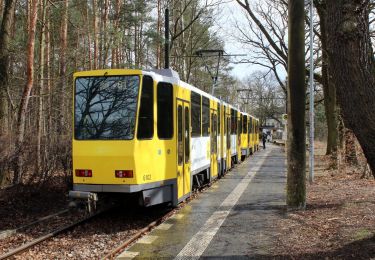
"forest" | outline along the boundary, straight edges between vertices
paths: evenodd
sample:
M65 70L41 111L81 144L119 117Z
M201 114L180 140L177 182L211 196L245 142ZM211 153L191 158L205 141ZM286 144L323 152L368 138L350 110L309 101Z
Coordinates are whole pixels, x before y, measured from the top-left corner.
M1 91L0 128L1 151L0 160L0 182L4 185L26 182L42 182L57 172L63 172L68 180L71 173L71 158L70 160L72 121L72 74L77 71L112 68L139 68L143 69L162 68L164 61L164 10L168 4L171 11L170 47L171 51L171 67L180 72L180 78L207 91L211 85L211 79L200 59L190 57L199 49L223 48L223 42L213 29L213 16L219 3L218 1L149 1L96 0L84 1L53 1L47 0L37 1L7 1L0 1L0 10L2 23L0 41L0 87ZM235 80L229 73L230 67L225 59L220 68L220 77L221 95L225 96L232 91L228 88ZM208 60L208 64L215 62Z
M246 55L243 59L224 57L220 65L218 86L216 94L233 103L237 103L262 120L272 118L278 121L286 110L288 49L287 44L288 6L286 1L237 1L230 3L242 16L225 20L229 25L222 27L216 25L223 22L222 13L225 3L219 0L151 1L94 0L83 1L22 0L1 0L0 5L1 24L0 39L0 95L1 99L0 120L0 140L2 149L0 155L0 184L5 185L27 182L41 182L56 172L63 172L68 180L71 173L70 145L72 125L72 74L77 71L110 68L162 68L164 57L164 11L167 6L170 10L170 41L171 67L179 73L181 79L206 91L210 91L212 78L205 64L213 68L216 63L215 58L199 59L195 54L202 49L225 49L225 41L227 37L241 44ZM357 104L366 115L374 114L366 108L371 102L373 96L360 94L359 98L347 100L345 84L335 82L334 69L330 69L330 45L334 41L328 32L331 24L328 20L329 2L316 0L314 6L317 14L312 22L314 29L314 57L315 103L318 117L317 130L319 138L327 141L326 154L332 156L332 167L337 167L338 149L344 152L344 157L355 162L356 156L354 147L357 139L364 150L373 170L372 131L364 131L363 126L373 124L371 119L358 116L353 105ZM371 53L374 42L374 5L371 0L363 16L370 17L364 21ZM256 67L241 79L230 72L239 62ZM308 42L310 21L305 17L305 41ZM306 72L309 72L309 50L305 49ZM349 105L341 107L339 103L345 101Z

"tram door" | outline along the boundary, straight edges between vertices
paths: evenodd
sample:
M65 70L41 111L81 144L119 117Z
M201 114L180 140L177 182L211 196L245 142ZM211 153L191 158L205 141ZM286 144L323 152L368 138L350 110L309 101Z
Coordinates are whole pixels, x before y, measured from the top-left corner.
M217 140L218 124L218 120L217 111L215 110L211 110L211 127L210 136L211 142L210 140L211 146L211 177L213 177L217 176L218 172L217 153Z
M178 199L190 192L190 186L191 188L190 179L190 137L191 139L190 130L190 106L188 102L177 100L177 171L178 193Z

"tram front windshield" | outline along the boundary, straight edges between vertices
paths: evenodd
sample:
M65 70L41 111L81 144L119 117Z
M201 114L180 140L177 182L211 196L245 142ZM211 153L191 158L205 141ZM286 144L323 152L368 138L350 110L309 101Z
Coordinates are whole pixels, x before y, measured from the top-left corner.
M94 77L80 77L75 80L74 133L75 139L80 140L130 140L134 137L136 114L139 86L139 76L96 76Z

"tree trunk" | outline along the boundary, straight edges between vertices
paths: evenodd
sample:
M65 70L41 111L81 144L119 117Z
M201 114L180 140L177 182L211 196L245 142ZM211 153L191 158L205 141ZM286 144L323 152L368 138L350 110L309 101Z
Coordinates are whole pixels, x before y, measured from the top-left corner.
M52 114L52 102L51 81L51 40L50 27L51 29L50 22L50 10L48 7L46 10L46 35L45 39L46 53L46 85L47 95L48 93L47 103L46 108L47 106L47 121L48 121L46 130L48 134L47 135L47 139L48 141L46 142L47 148L50 144L52 134L53 136Z
M288 62L288 132L287 155L287 205L291 208L304 208L306 203L306 182L305 178L306 172L306 152L305 115L306 94L305 79L305 48L304 27L305 23L304 10L304 0L289 0L288 9L289 9L288 34L289 49Z
M35 38L36 24L37 18L38 4L38 0L32 0L30 6L30 23L28 27L29 29L28 36L27 49L27 53L26 84L22 95L21 102L19 109L17 126L16 149L17 154L18 152L18 157L15 162L14 177L13 183L16 184L21 181L21 177L23 161L23 152L22 154L25 129L26 115L27 110L31 91L33 86L34 78L34 60Z
M120 19L122 3L120 0L116 0L116 12L115 29L116 35L114 39L115 40L112 52L113 52L113 57L112 61L113 65L113 68L119 68L119 44L119 38L117 34L118 30L119 32L120 24Z
M59 88L58 88L60 93L59 98L59 109L58 130L59 135L63 133L65 128L65 100L66 78L66 68L67 70L66 61L67 40L68 18L68 0L64 0L64 7L62 20L61 27L61 32L60 39L61 43L60 48L60 60L59 83Z
M136 10L134 12L134 50L133 48L134 54L134 59L133 68L137 68L138 70L138 47L138 29L137 25L138 21L138 14Z
M8 74L9 66L9 45L10 39L11 27L13 23L15 4L16 0L6 0L2 16L3 17L0 30L0 137L6 134L8 131L9 116L8 111L8 97L7 92L9 80ZM1 172L0 174L0 184L2 179Z
M92 0L93 10L93 17L94 35L94 64L93 69L98 69L98 65L99 47L98 32L98 28L97 9L97 0Z
M108 35L108 14L109 4L108 0L105 0L104 3L104 11L102 25L102 31L103 35L102 42L103 49L102 56L102 63L103 63L102 67L103 69L107 67L108 52L109 48Z
M161 35L161 23L162 19L161 14L161 0L157 0L157 35ZM157 41L156 60L156 69L160 69L161 67L161 45L159 39L159 37Z
M43 117L44 113L43 106L43 101L45 92L44 87L44 69L45 61L44 57L45 45L45 36L46 8L47 0L42 0L41 7L41 20L40 41L40 45L39 60L40 64L39 73L39 94L38 92L39 99L37 129L37 149L36 153L37 153L36 167L35 171L36 173L40 172L42 163L41 144L43 125Z
M3 7L4 3L3 0L0 0L0 21L2 21L3 15L3 10L4 12Z
M374 104L375 96L375 63L370 39L369 26L369 15L370 1L354 0L329 0L327 3L327 27L329 59L332 77L334 82L337 87L337 95L342 113L345 126L353 131L359 142L367 159L373 173L375 172L375 108Z
M344 141L345 129L342 117L340 108L338 108L338 145L340 149L343 149L344 147Z
M11 36L11 28L13 23L15 4L15 0L9 0L5 2L4 10L2 9L3 5L3 1L0 1L1 6L1 10L2 20L0 31L0 138L8 133L9 129L10 122L10 116L8 108L8 97L9 71L9 44ZM0 166L0 187L5 179L8 179L9 172L4 170Z
M327 140L327 144L326 155L332 155L333 159L336 159L337 155L338 137L337 119L336 94L336 89L334 83L330 77L329 65L327 49L327 32L326 21L327 17L326 8L325 4L315 4L319 16L320 24L321 35L322 53L322 81L324 96L324 102L326 118L328 133Z
M89 13L89 1L91 0L88 0L85 5L86 10L85 11L85 15L86 25L87 37L88 45L87 49L88 53L88 67L91 71L92 67L92 62L91 45L91 33L90 28L91 28L90 24ZM84 69L86 67L85 63L84 65Z
M345 129L345 162L351 165L357 166L358 165L358 161L355 142L356 139L354 133L349 129Z

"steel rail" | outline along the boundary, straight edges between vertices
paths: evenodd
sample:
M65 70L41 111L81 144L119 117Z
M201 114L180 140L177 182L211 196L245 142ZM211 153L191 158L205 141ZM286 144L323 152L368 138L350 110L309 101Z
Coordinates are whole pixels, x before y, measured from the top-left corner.
M162 223L176 213L173 210L156 220L152 222L142 229L135 234L121 245L116 248L102 258L103 260L112 259L123 250L136 240L143 236L145 233L149 232L154 228Z
M57 216L62 215L69 212L71 209L69 208L67 209L65 209L56 213L51 214L43 217L38 218L38 219L27 224L23 226L13 229L5 230L0 232L0 240L3 239L7 238L15 234L21 230L27 229L28 228L34 225L36 225L42 222L50 219Z
M59 234L69 230L89 220L98 215L103 213L112 208L113 207L109 207L96 212L93 214L85 218L70 224L46 234L25 244L12 250L7 253L0 256L0 260L6 259L11 257L24 251L48 239L56 236Z
M147 225L147 226L143 228L122 244L110 252L102 258L100 259L105 260L111 260L115 258L120 252L124 250L131 244L136 240L143 236L144 234L149 232L154 228L164 222L177 212L173 210L172 210L163 216ZM192 195L195 194L200 193L204 191L204 189L209 187L219 179L215 178L211 183L202 185L200 188L192 192ZM193 200L191 196L187 201L183 202L183 207L192 200Z

